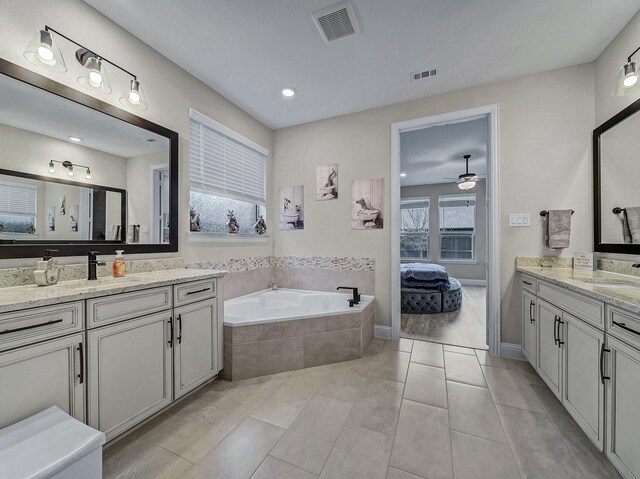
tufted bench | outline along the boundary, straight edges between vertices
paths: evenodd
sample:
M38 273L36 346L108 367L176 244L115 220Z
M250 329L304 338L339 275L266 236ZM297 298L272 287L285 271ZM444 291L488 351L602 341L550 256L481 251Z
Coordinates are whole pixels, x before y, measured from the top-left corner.
M401 312L407 314L433 314L443 312L450 312L460 309L462 302L462 292L460 283L457 279L449 277L450 286L448 290L441 292L435 289L415 288L411 288L405 287L401 288Z

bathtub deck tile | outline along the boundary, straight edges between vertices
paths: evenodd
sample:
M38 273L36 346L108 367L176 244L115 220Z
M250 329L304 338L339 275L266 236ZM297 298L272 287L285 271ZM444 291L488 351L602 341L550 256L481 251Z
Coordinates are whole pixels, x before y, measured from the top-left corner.
M279 339L293 337L302 335L302 326L300 320L293 320L291 321L282 321L260 324L257 325L257 341L261 341Z
M304 367L312 367L331 363L335 362L346 361L359 358L361 354L360 337L360 328L348 330L330 332L304 336Z

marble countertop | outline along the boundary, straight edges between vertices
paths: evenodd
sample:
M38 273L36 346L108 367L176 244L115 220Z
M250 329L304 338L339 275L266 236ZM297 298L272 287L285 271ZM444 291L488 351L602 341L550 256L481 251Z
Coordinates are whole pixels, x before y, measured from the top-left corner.
M51 286L42 286L32 285L0 288L0 313L13 311L68 302L169 285L212 278L222 277L226 272L221 270L191 269L175 269L129 274L122 278L104 277L91 281L85 279L60 282Z
M623 308L636 314L640 315L640 277L602 271L594 271L593 276L577 273L571 268L543 267L526 267L518 266L516 270L537 278L604 302ZM631 287L612 287L592 284L587 281L596 281L600 279L604 282L609 281L633 286Z

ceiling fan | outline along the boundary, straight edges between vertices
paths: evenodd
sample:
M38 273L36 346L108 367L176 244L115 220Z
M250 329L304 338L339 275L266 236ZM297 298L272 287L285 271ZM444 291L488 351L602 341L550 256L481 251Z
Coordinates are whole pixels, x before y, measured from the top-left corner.
M465 173L461 174L456 178L452 178L444 177L444 179L456 179L459 188L463 190L468 190L474 188L476 183L479 179L480 175L475 173L469 172L469 160L472 155L464 155L463 157L465 160L466 165L466 169Z

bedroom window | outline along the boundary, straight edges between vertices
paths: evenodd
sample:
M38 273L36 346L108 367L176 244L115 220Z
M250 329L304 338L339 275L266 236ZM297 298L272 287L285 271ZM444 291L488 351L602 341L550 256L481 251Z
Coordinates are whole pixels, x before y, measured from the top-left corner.
M440 260L471 261L475 259L475 213L476 197L475 193L463 195L438 196L440 236Z
M196 235L203 233L211 239L211 234L225 235L225 241L232 239L256 235L253 228L260 214L266 218L266 162L269 151L193 109L192 108L189 113L190 117L190 231ZM238 226L237 234L229 235L227 227L228 214L232 210Z
M401 259L429 259L429 254L428 248L429 242L429 212L430 202L429 198L413 198L401 200L401 231L400 235L401 255Z

